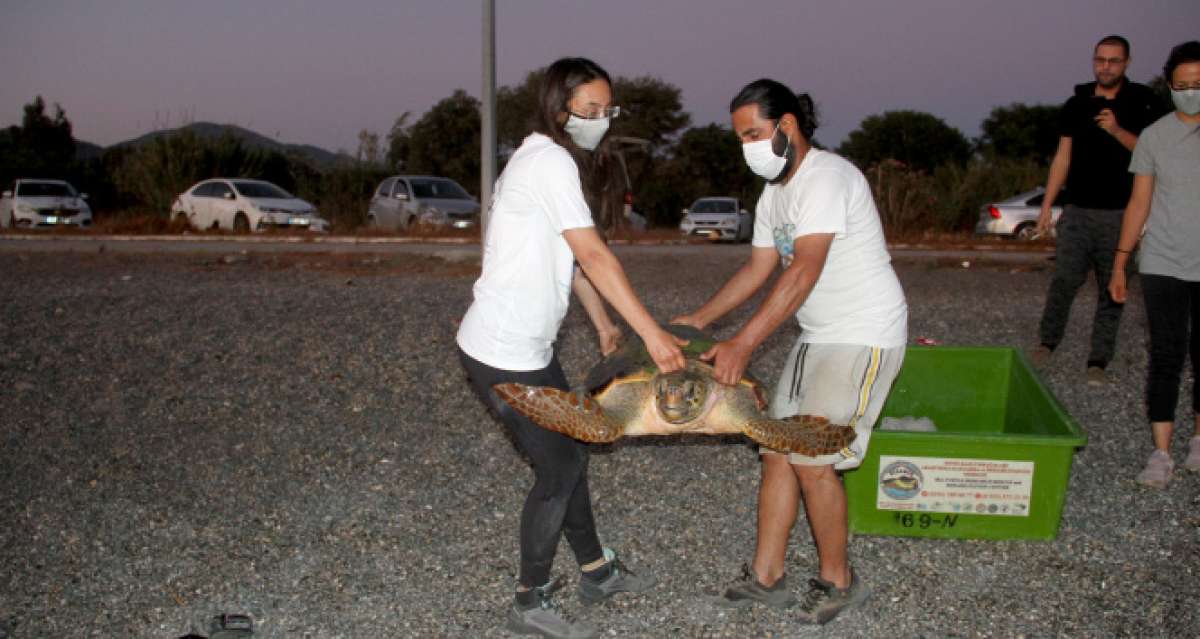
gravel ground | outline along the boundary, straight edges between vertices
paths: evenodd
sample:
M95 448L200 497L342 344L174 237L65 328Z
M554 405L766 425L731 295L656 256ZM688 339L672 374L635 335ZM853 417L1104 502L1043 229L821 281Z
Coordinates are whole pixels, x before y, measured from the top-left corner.
M528 467L466 388L453 351L456 321L468 304L477 261L404 254L189 254L54 253L7 248L0 258L0 637L173 637L206 630L212 614L249 613L260 637L496 637L516 573L516 516L531 477ZM786 612L714 610L703 599L734 577L753 551L757 458L740 440L637 440L595 449L590 477L602 537L634 567L657 574L658 588L589 609L564 596L564 609L621 637L1194 636L1200 624L1200 476L1179 471L1167 491L1145 490L1131 480L1150 450L1141 401L1146 362L1144 312L1135 290L1107 388L1088 388L1082 376L1092 298L1090 284L1080 296L1066 341L1043 375L1091 440L1075 457L1060 534L1055 541L988 541L856 536L850 543L854 565L874 591L868 606L819 629L798 626ZM945 344L1026 346L1032 341L1050 271L1044 258L1021 264L902 256L896 261L911 307L910 336L930 336ZM746 255L746 247L622 247L617 250L652 312L662 319L700 304ZM575 381L595 358L593 336L580 309L573 307L561 334L562 361ZM761 348L752 369L766 380L775 377L798 329L788 325ZM796 589L816 568L808 527L795 529L788 564ZM564 544L554 571L573 589L577 574ZM725 336L748 316L743 310L714 329ZM1179 459L1189 427L1175 439Z

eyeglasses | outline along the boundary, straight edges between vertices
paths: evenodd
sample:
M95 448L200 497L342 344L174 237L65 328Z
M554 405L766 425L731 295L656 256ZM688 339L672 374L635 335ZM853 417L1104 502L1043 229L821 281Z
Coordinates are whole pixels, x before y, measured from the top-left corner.
M571 114L578 118L591 120L594 119L601 119L607 117L613 119L618 118L621 113L621 107L617 106L610 106L608 107L600 107L588 110L583 113L577 113L572 110Z

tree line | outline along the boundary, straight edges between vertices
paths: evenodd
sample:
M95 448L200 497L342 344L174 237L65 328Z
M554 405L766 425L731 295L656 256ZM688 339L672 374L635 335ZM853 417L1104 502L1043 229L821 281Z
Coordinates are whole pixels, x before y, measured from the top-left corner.
M480 185L480 101L459 89L414 120L410 112L399 115L385 137L363 129L355 155L332 167L318 167L298 154L251 147L233 136L201 137L185 129L136 146L120 146L80 160L70 121L59 104L50 115L40 95L24 107L21 125L0 129L0 182L7 184L20 177L63 178L90 194L98 214L134 211L166 218L171 200L195 181L216 176L241 176L268 180L314 203L339 229L350 230L362 223L372 190L385 176L396 173L432 174L453 178L477 196ZM859 166L870 179L888 234L970 230L980 205L1041 184L1058 140L1058 106L1015 103L994 108L981 124L981 136L971 139L933 114L899 109L869 116L834 150ZM734 195L752 207L762 184L745 166L738 141L731 130L720 124L694 125L682 102L681 89L656 77L614 77L613 94L623 113L613 122L611 135L642 142L622 147L634 206L654 226L670 227L678 224L681 209L700 196ZM500 165L530 131L529 119L536 111L536 92L543 70L534 70L518 85L501 87L497 93L497 134Z

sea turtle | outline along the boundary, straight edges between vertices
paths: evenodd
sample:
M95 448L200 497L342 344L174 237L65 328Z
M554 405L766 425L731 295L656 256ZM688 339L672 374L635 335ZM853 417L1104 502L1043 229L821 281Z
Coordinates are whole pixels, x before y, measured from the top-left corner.
M583 392L572 393L549 387L537 387L507 382L493 386L501 399L542 427L585 442L606 443L627 436L690 434L742 434L771 449L813 456L835 453L846 447L856 436L852 427L832 424L824 417L803 415L777 420L764 415L767 405L762 386L748 374L732 387L715 382L712 366L698 357L712 346L714 339L690 326L671 325L666 330L690 342L683 350L688 362L685 370L661 375L640 339L629 339L621 347L591 368Z

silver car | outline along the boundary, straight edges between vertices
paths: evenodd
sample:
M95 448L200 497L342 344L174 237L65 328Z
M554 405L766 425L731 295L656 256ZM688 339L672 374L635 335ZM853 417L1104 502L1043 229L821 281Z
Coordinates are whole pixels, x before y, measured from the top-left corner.
M404 230L416 226L467 229L479 225L480 203L455 181L445 177L398 175L383 180L377 188L369 204L366 223L369 227L390 230Z
M749 241L753 234L753 218L735 197L704 197L697 200L687 209L683 209L683 217L679 228L684 235L707 237L714 240Z
M981 207L975 233L982 235L999 235L1021 240L1037 239L1036 226L1044 196L1044 189L1040 187L1001 201L986 204ZM1054 226L1062 212L1062 207L1066 194L1063 190L1056 199L1056 204L1051 207L1052 223L1049 233L1054 234Z

